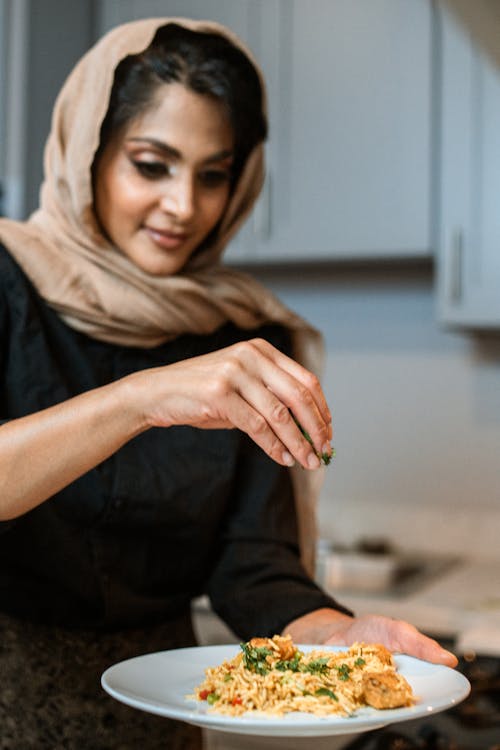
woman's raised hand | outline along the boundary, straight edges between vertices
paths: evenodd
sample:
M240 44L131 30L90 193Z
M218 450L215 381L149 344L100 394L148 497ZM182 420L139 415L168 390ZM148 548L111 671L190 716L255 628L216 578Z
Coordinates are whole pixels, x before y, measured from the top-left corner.
M331 454L331 416L317 378L264 340L255 339L235 344L225 349L163 367L140 371L98 388L86 392L48 408L2 425L0 429L0 520L10 520L28 511L110 456L130 439L154 426L189 425L201 428L238 428L244 431L271 457L280 464L290 466L297 462L305 468L315 469L321 464L317 454ZM311 438L312 447L295 422L294 417ZM30 455L29 472L26 463L26 455Z
M237 428L247 433L269 456L282 465L290 466L297 462L307 469L317 469L320 465L318 454L331 455L332 424L330 412L317 377L264 340L257 338L235 344L227 348L160 368L155 368L130 377L140 377L145 387L145 417L150 426L189 425L204 429L223 428ZM309 435L313 446L303 435L295 419Z

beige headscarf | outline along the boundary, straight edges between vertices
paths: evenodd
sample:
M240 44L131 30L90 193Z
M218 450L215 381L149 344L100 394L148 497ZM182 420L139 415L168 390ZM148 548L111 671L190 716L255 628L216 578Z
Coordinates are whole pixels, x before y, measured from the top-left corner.
M157 29L171 21L194 30L220 33L242 48L261 74L251 54L231 32L216 23L175 18L154 18L123 24L105 35L78 63L65 82L55 104L51 130L45 150L45 177L41 190L40 208L24 223L0 219L0 238L46 301L68 325L92 337L109 342L140 347L154 346L185 333L210 334L228 320L245 329L252 329L266 322L278 322L291 329L295 358L316 373L321 367L322 347L320 334L291 311L254 279L220 264L222 252L251 210L262 186L264 170L262 146L257 147L249 157L211 245L188 263L181 273L168 277L150 276L135 265L102 235L92 208L91 166L99 143L100 127L106 113L116 65L127 55L141 52L151 43ZM300 535L303 560L310 571L313 566L315 531L315 504L322 473L293 469L293 476L300 523Z

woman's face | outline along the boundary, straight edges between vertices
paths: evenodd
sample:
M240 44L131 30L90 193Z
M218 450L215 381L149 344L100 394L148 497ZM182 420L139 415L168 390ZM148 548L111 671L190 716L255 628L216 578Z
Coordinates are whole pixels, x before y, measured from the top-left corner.
M221 105L211 98L196 93L177 83L161 84L152 107L128 124L123 131L106 146L96 166L94 185L94 205L99 222L108 239L138 266L149 274L161 276L174 274L179 271L221 218L229 198L234 141L231 127Z

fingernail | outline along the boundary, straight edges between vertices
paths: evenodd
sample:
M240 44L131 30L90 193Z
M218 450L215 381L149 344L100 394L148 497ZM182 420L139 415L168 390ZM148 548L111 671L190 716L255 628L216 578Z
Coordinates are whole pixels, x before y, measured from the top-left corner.
M457 658L455 654L450 651L446 649L442 648L441 651L441 653L443 657L447 657L452 659L456 659Z
M320 464L320 461L317 455L313 454L310 454L307 461L308 467L311 469L315 469L319 468Z
M289 453L285 451L282 455L282 459L285 465L291 467L295 465L295 461L292 455Z
M332 453L332 448L330 443L328 442L324 444L322 448L322 453L329 455L333 454Z

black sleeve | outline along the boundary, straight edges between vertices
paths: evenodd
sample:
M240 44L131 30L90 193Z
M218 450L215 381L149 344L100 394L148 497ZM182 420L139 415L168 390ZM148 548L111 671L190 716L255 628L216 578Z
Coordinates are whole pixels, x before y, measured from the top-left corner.
M255 636L270 636L280 633L291 620L321 607L330 607L347 614L353 614L319 588L306 572L300 561L298 544L297 521L289 471L275 463L247 437L243 436L236 490L234 494L234 509L227 523L221 542L221 553L214 571L210 578L207 592L217 613L239 637L246 640Z

